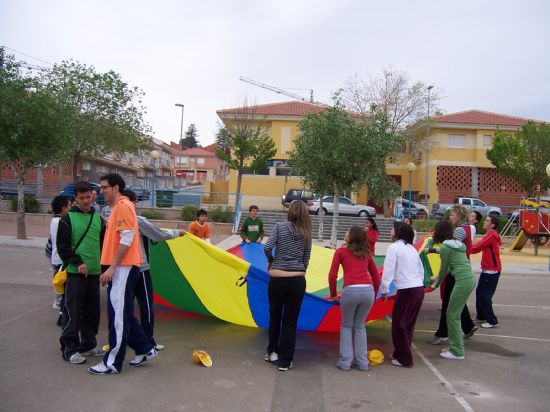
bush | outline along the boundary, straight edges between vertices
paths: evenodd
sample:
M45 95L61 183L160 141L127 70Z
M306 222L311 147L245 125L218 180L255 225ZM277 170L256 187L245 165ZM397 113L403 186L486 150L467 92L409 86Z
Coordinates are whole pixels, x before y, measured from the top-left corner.
M432 232L437 222L437 220L413 220L413 225L417 232Z
M196 220L197 216L197 213L199 209L197 206L193 205L187 205L182 208L181 213L181 219L184 221L192 221Z
M38 213L39 211L39 203L35 196L29 195L25 195L24 200L24 208L26 213ZM12 212L17 212L17 197L12 197L11 200L11 208Z
M210 221L222 223L230 223L232 220L232 207L226 207L216 206L208 209L208 216Z
M165 218L164 214L161 212L153 210L143 210L140 215L148 219L157 220L164 220Z

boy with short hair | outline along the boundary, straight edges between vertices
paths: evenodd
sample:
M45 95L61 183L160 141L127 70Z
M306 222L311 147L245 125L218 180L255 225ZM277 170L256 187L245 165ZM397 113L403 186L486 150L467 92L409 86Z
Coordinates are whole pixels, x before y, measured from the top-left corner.
M190 233L204 240L209 243L211 243L210 236L210 229L208 224L206 223L207 219L207 213L205 209L200 209L197 213L197 220L193 222L189 225L189 233Z
M265 234L263 221L257 217L259 210L258 206L252 204L249 208L250 215L246 217L242 224L240 235L244 242L249 243L254 243L259 242L260 244Z
M471 235L472 243L475 238L477 233L477 230L476 226L478 222L482 219L482 216L480 212L476 211L473 211L469 213L469 218L468 218L471 230Z

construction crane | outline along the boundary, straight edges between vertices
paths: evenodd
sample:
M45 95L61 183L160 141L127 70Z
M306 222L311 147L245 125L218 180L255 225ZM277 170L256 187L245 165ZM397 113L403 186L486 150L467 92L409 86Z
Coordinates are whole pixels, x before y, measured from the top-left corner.
M239 80L248 83L276 92L276 93L285 95L301 101L307 102L308 100L302 96L289 92L283 89L272 86L244 77L240 77ZM310 97L309 102L314 103L313 93L313 89L295 89L298 90L310 90Z

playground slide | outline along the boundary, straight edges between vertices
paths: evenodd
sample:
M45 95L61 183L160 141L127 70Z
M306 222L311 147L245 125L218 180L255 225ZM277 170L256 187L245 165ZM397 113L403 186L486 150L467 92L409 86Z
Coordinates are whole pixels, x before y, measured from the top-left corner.
M509 249L511 251L521 251L526 244L529 239L525 233L524 229L521 229L518 234L517 236L512 242Z

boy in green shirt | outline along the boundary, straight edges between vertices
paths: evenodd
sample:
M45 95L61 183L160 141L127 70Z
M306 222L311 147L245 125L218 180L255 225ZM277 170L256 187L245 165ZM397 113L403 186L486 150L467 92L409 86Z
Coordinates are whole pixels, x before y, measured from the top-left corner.
M259 210L258 206L252 204L249 208L250 216L246 217L242 224L240 235L244 242L249 243L261 242L261 241L265 235L263 221L257 217Z

